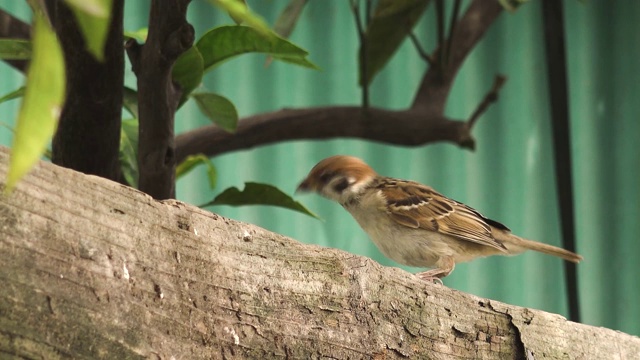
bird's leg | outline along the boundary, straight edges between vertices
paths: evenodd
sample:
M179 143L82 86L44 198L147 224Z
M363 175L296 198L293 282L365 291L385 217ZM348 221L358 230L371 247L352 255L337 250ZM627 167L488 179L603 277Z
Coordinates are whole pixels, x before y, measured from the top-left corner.
M431 274L430 273L434 270L429 270L431 271L427 271L415 274L418 278L424 281L428 282L432 282L440 285L444 285L442 280L438 277Z
M442 285L443 283L441 278L448 276L455 268L455 263L452 257L441 257L436 263L436 268L423 272L415 274L416 276L422 280L426 281L430 281L438 283Z

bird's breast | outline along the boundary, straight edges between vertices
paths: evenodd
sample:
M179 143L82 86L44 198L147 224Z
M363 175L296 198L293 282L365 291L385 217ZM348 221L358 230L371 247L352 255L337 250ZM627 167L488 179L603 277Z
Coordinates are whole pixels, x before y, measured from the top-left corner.
M403 265L418 267L432 267L441 256L452 255L452 250L449 245L451 241L446 235L422 229L414 229L398 224L381 210L366 210L345 206L381 252L387 257Z

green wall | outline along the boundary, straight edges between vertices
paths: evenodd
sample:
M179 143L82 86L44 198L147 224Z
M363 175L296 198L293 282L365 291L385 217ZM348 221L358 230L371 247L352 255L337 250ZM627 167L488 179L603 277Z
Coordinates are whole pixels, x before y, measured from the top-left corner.
M213 159L219 171L218 189L209 191L203 171L197 171L178 183L178 198L196 205L206 202L222 189L252 181L272 183L291 194L309 169L323 157L341 153L359 156L369 162L379 173L423 182L505 224L521 236L559 245L560 241L547 89L540 1L531 1L512 14L504 13L468 59L458 77L448 103L447 115L462 119L468 118L499 72L509 77L497 103L482 117L474 130L478 149L472 153L446 143L417 148L395 147L355 140L298 141L227 154ZM640 194L638 188L640 173L640 103L637 99L640 89L640 27L640 1L612 2L597 0L587 2L565 1L572 121L572 144L578 247L585 260L579 266L579 285L583 322L640 335L640 283L638 279L640 248ZM311 52L310 58L324 70L316 72L276 62L264 69L264 56L252 55L230 61L207 76L203 86L231 98L242 116L289 107L355 104L359 102L356 61L357 39L347 1L310 1L292 39ZM513 304L567 314L562 261L544 255L529 253L515 257L493 257L459 265L444 284L459 290ZM370 257L387 266L399 266L383 257L351 218L340 206L310 194L299 199L325 220L318 221L293 212L270 207L216 208L212 210L225 216L253 223L305 242L338 248ZM372 90L373 106L400 109L409 105L425 66L408 42L375 81ZM230 22L225 15L215 14L206 1L194 0L188 15L199 36L211 26ZM131 30L144 26L149 1L127 1L125 25ZM177 127L180 132L208 123L191 103L178 112ZM0 89L3 94L21 86L24 77L0 63ZM282 1L249 1L253 8L272 22L287 2ZM19 102L0 104L0 121L12 124ZM28 20L30 14L21 1L1 5ZM417 32L432 45L434 27L423 22ZM0 127L0 143L10 145L11 134ZM127 84L135 85L133 74L127 74Z

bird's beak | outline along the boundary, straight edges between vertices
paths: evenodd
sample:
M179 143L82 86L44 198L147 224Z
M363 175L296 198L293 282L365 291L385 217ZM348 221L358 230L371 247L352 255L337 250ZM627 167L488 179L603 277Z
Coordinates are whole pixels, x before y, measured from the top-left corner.
M308 179L306 179L301 183L300 183L296 190L297 195L298 194L308 192L312 190Z

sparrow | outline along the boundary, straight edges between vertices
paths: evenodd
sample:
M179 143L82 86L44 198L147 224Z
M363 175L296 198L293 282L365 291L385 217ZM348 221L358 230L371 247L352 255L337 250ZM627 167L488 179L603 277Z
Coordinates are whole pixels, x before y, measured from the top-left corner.
M453 271L456 263L469 261L479 257L494 255L515 255L527 250L532 250L559 257L575 263L582 261L582 256L561 248L515 236L503 223L488 218L469 206L444 196L428 186L416 182L381 176L362 160L351 156L338 155L324 159L314 166L298 187L297 192L315 192L342 205L353 217L385 256L406 266L433 268L415 275L424 280L439 282Z

